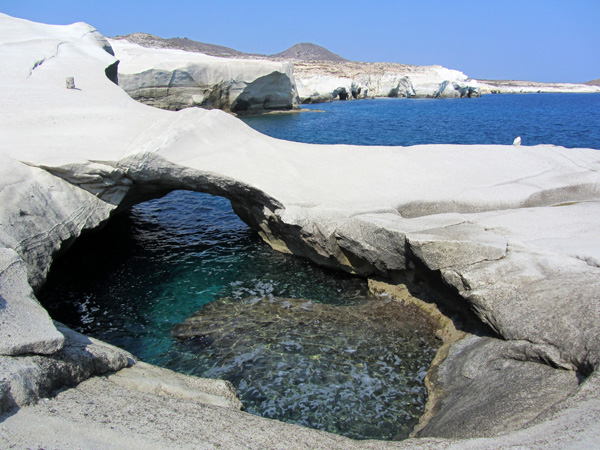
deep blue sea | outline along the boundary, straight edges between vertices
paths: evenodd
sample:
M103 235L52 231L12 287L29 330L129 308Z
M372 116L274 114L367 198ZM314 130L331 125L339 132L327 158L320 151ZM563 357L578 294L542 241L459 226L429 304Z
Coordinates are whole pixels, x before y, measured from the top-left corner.
M219 340L228 347L219 347L215 336L187 342L171 337L172 328L208 304L221 304L219 322L240 330L241 310L231 307L232 317L227 317L228 302L246 302L254 308L257 301L271 298L269 308L290 308L289 301L277 299L303 299L342 308L364 304L370 300L364 280L320 268L311 263L272 251L234 214L227 200L205 194L179 191L139 205L113 219L102 231L83 236L66 254L56 260L40 299L54 317L75 329L127 349L142 360L185 373L224 378L234 382L248 412L359 438L404 438L421 415L427 394L421 382L437 347L427 335L416 332L394 336L391 344L374 335L378 323L365 334L349 333L347 324L327 330L342 341L321 350L329 357L297 350L314 346L326 338L306 325L282 331L279 342L266 342L253 328L235 335L235 352L230 337ZM406 145L436 143L509 144L520 135L524 145L547 144L600 149L600 94L532 94L528 95L491 95L473 99L389 99L336 102L306 106L307 112L244 118L246 123L264 133L278 138L315 143L339 143L369 145ZM391 349L389 354L361 351L371 341Z
M278 138L297 141L324 144L338 143L360 145L397 145L404 146L422 144L511 144L516 136L521 136L523 145L551 144L572 148L581 147L600 149L600 94L505 94L501 95L486 95L479 98L459 99L378 99L303 105L303 109L324 112L259 116L244 118L245 122L262 133Z

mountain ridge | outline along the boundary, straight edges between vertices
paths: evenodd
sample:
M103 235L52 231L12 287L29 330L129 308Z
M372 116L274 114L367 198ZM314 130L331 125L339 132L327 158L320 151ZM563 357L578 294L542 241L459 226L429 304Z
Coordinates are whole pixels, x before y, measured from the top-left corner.
M346 62L348 60L336 54L321 46L311 43L299 43L279 53L268 55L253 53L246 53L224 46L200 42L185 38L176 37L172 38L163 38L147 33L136 32L127 35L117 36L112 39L124 40L149 48L156 48L175 49L206 54L211 56L222 57L246 59L267 59L271 60L290 59L302 61L317 61Z

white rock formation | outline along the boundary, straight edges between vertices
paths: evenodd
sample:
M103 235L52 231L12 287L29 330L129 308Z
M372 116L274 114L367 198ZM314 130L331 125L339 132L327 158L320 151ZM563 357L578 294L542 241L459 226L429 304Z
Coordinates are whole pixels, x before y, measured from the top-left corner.
M480 95L477 81L471 80L461 72L438 66L415 66L387 63L327 62L295 62L295 76L301 103L312 103L342 98L339 92L346 92L349 98L406 97L426 97L437 98L474 97Z
M299 107L293 72L292 63L261 60L248 60L221 58L179 50L146 48L123 40L109 40L119 61L118 84L135 99L147 104L165 109L176 110L195 106L211 109L216 108L237 113L262 112L278 110L289 110Z
M509 94L532 93L600 93L600 86L596 86L584 84L562 83L550 83L526 81L500 80L479 80L478 82L482 94Z
M402 148L307 145L267 138L224 112L192 109L176 112L154 109L134 101L108 78L116 64L106 41L89 25L49 26L0 15L1 103L0 148L0 410L18 406L0 419L0 447L115 448L288 448L292 441L297 448L370 449L404 449L593 448L600 440L600 243L595 226L600 218L600 154L597 150L553 147L429 145ZM451 286L457 308L470 311L490 336L472 336L453 345L445 362L432 375L443 394L433 417L419 435L445 438L409 439L400 443L352 440L260 418L238 411L226 387L199 384L167 371L125 368L117 377L94 377L132 364L130 354L53 324L32 295L44 281L53 256L86 229L97 227L118 209L174 189L191 189L229 197L237 213L275 248L307 257L318 263L366 275L395 275L408 269ZM65 89L65 75L75 77L78 89ZM57 396L35 403L63 387Z
M600 93L600 86L581 84L469 79L463 72L438 66L418 66L389 63L366 63L347 61L320 61L284 60L270 61L263 57L248 54L234 58L219 58L198 53L164 48L151 48L151 41L143 48L124 39L109 40L121 61L119 68L119 84L134 98L147 104L165 109L177 110L192 106L221 109L241 113L296 109L299 103L316 103L337 100L390 97L443 98L477 97L483 94L504 93ZM154 44L164 45L162 41Z

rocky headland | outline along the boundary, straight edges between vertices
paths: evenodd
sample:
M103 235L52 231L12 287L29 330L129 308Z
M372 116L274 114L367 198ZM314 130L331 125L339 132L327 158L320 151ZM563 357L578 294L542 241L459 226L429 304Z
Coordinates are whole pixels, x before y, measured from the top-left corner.
M260 113L275 110L298 110L298 103L314 103L341 100L386 97L411 97L446 98L479 96L480 92L476 81L469 79L464 73L439 66L418 66L388 63L361 63L348 61L322 47L309 43L298 44L283 52L270 56L241 53L231 49L180 39L163 39L142 32L109 40L119 61L119 85L135 99L147 104L165 109L177 110L192 106L199 106L209 109L216 108L235 113ZM202 54L203 50L219 57Z
M119 59L118 83L132 98L152 106L170 110L178 110L189 107L200 107L208 109L219 109L239 114L298 109L298 102L292 64L284 61L247 60L209 56L201 53L165 48L152 49L122 40L111 40L110 43Z
M600 93L600 86L594 85L587 83L578 84L570 83L545 83L539 82L507 80L479 80L479 85L482 94L516 94L539 93Z
M477 81L471 80L461 72L438 66L419 66L388 63L373 63L314 61L295 61L294 70L300 103L316 103L337 100L376 98L393 98L397 97L412 98L456 98L481 96Z
M277 140L261 135L223 111L193 108L175 112L153 108L132 100L115 82L117 59L108 41L89 25L51 26L0 15L1 93L0 218L0 447L32 448L169 448L288 449L292 441L298 449L417 449L594 448L600 440L600 243L595 226L600 218L600 153L596 150L541 146L430 145L407 147L318 146ZM138 362L127 352L72 331L51 320L34 295L45 280L53 259L83 233L101 226L122 209L176 189L200 191L229 198L237 214L274 248L371 279L372 287L398 301L413 303L440 320L440 334L446 341L426 379L430 390L428 409L414 436L401 442L357 441L244 413L228 384L181 375ZM424 284L442 295L423 295Z
M272 55L248 54L230 48L203 43L184 38L165 39L145 33L135 33L110 40L120 60L119 83L133 98L153 106L177 110L191 106L198 106L210 109L217 108L239 113L260 113L275 110L296 110L299 103L316 103L340 100L390 97L419 98L454 98L477 97L483 94L567 92L578 93L600 93L600 87L589 84L545 83L522 81L476 80L459 71L437 66L421 66L391 63L367 63L350 61L320 46L309 43L297 44L282 52ZM198 54L205 54L222 59L203 57Z

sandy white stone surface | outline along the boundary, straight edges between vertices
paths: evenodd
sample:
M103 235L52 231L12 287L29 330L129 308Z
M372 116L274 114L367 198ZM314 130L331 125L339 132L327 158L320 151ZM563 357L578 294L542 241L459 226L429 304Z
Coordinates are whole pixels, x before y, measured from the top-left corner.
M0 423L2 445L104 448L288 448L291 441L304 448L593 448L599 437L600 393L596 376L600 352L600 245L595 229L600 213L600 154L597 150L554 147L429 145L403 148L306 145L264 137L225 112L193 109L177 112L159 110L135 102L106 76L105 69L116 63L104 38L89 25L49 26L0 15L0 58L7 63L0 66L0 143L0 243L3 280L0 337L4 371L0 380L1 407L8 411ZM439 374L451 373L458 367L470 367L460 389L493 389L499 399L512 388L509 384L485 385L488 375L505 367L516 378L521 373L536 373L536 386L544 385L544 376L554 380L555 403L537 403L533 385L523 384L515 408L525 408L505 430L493 403L471 416L467 404L441 402L441 411L465 411L451 431L465 427L462 436L451 435L441 418L421 433L470 440L410 439L401 443L357 442L201 403L204 394L190 394L186 401L163 395L195 384L176 378L170 388L156 393L156 372L144 383L129 375L126 382L94 377L54 398L26 406L49 389L37 383L29 392L30 363L36 366L36 380L76 379L77 360L100 373L124 365L122 352L105 347L97 354L84 342L74 351L60 340L59 331L36 302L32 290L42 285L54 254L83 231L101 225L116 209L174 189L199 190L231 198L235 210L275 248L308 257L319 263L363 274L384 275L418 266L435 275L452 288L495 337L472 341L472 355L491 347L495 353L465 361L458 344ZM40 324L38 334L20 333L33 320ZM76 89L66 89L65 77L74 77ZM165 434L164 425L172 422L176 433ZM583 382L573 389L572 381L576 375ZM28 364L15 363L27 353ZM487 347L488 339L504 343Z

